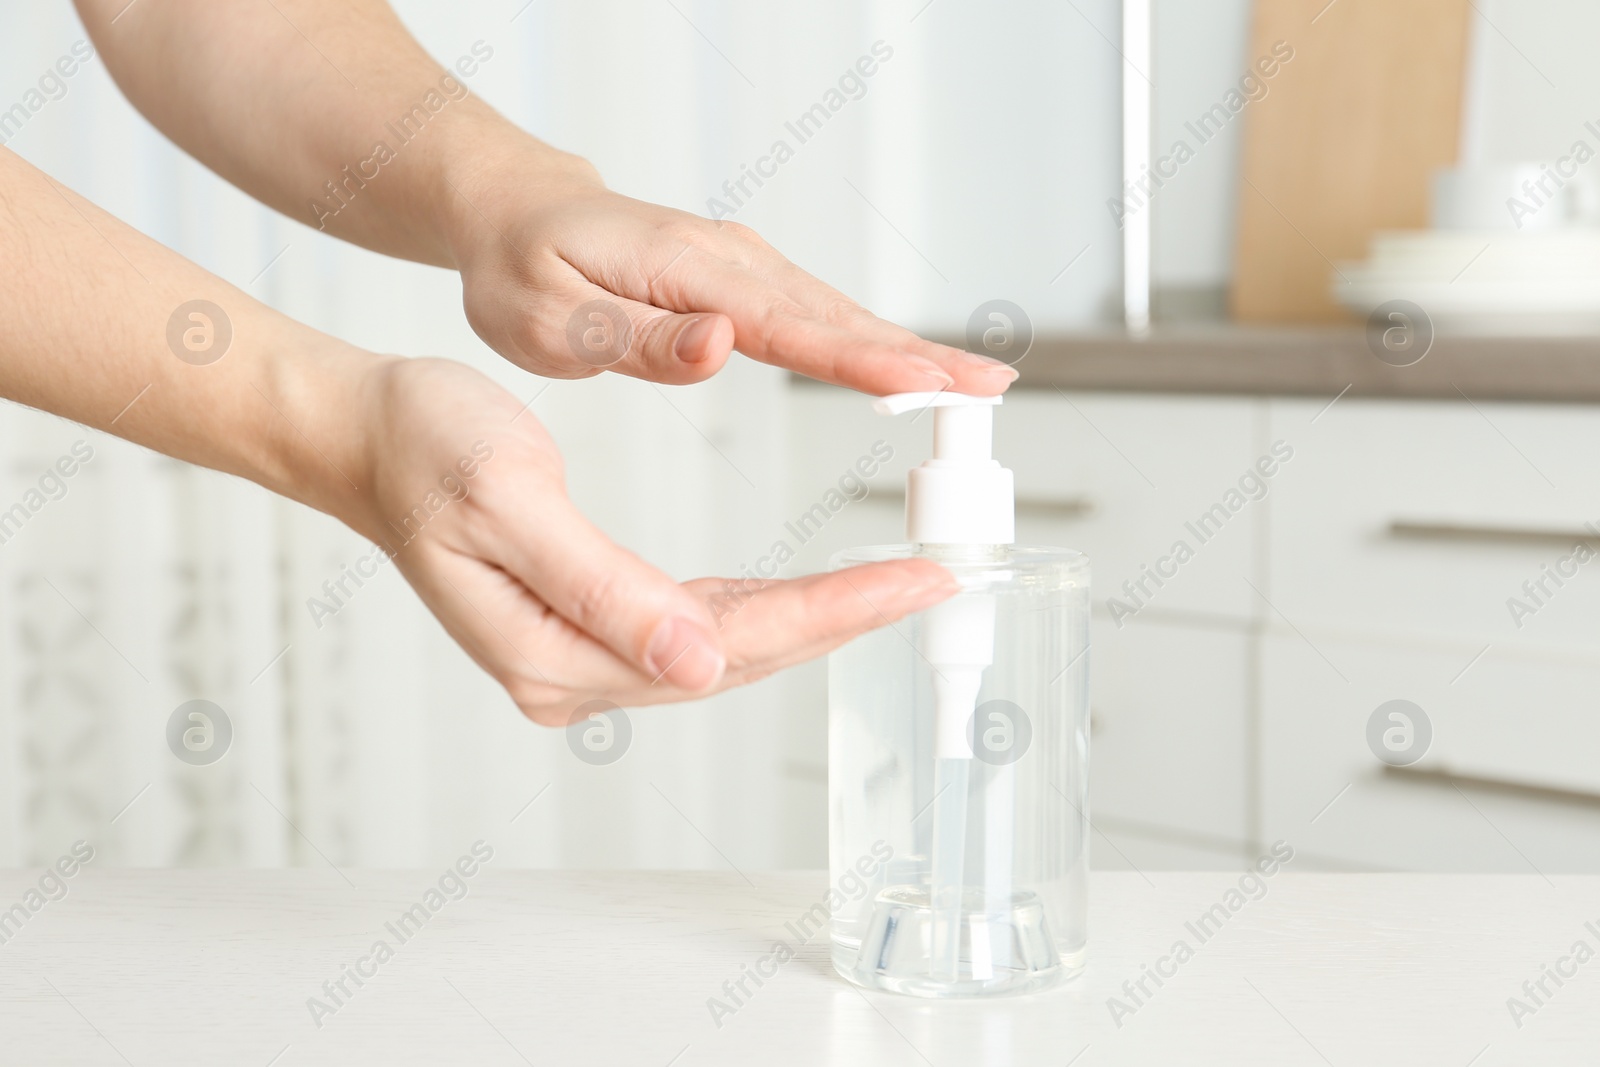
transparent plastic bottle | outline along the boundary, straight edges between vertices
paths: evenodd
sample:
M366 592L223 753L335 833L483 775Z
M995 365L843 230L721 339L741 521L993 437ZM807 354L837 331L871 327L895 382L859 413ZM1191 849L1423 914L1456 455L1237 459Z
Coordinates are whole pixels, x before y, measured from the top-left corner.
M864 892L844 896L831 918L832 963L844 978L866 987L931 998L1036 992L1081 971L1085 957L1088 854L1088 729L1089 563L1072 550L1011 544L1011 475L988 460L988 407L981 425L935 426L935 457L908 484L908 531L939 534L939 540L847 550L833 557L834 568L918 556L934 559L955 574L962 592L934 608L864 635L831 654L829 662L830 871L834 886L865 884ZM1003 523L950 503L986 496L990 512L1005 511ZM967 403L940 393L940 406Z

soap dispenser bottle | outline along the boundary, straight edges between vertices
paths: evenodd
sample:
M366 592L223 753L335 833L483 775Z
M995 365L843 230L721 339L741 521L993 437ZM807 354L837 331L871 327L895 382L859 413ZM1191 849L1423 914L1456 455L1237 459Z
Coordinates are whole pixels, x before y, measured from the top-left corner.
M933 458L909 472L906 489L906 543L848 550L833 557L833 567L918 556L935 560L956 575L961 592L927 611L865 635L832 653L829 660L829 778L832 960L842 977L866 987L925 997L956 997L1034 992L1081 970L1086 943L1089 590L1089 564L1078 551L1015 544L1013 475L991 458L994 411L1002 399L942 392L883 396L873 406L882 415L932 411Z

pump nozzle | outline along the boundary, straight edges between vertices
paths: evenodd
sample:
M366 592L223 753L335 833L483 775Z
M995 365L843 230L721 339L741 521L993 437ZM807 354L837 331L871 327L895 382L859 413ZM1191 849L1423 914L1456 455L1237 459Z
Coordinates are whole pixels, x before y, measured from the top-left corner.
M1000 396L972 396L945 391L934 393L902 393L875 399L874 411L888 416L934 408L933 453L929 460L908 472L906 492L906 537L912 543L986 545L1009 544L1014 541L1014 490L1012 474L992 459L993 408L1003 403Z

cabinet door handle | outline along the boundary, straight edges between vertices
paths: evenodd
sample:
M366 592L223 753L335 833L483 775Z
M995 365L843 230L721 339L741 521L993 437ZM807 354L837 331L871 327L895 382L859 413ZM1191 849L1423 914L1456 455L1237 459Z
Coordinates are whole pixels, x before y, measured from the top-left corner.
M1600 544L1600 530L1576 526L1564 529L1553 527L1519 526L1406 519L1394 519L1388 525L1387 532L1390 537L1400 539L1439 541L1470 541L1506 544L1557 544L1569 547L1578 543Z
M1445 767L1386 766L1383 771L1386 777L1422 784L1468 787L1507 795L1563 804L1600 807L1600 792L1543 785L1458 772Z
M1074 519L1086 517L1096 511L1092 498L1085 496L1051 496L1031 494L1018 494L1014 500L1017 514L1060 519ZM882 503L904 506L904 490L900 488L881 488L873 487L868 498Z

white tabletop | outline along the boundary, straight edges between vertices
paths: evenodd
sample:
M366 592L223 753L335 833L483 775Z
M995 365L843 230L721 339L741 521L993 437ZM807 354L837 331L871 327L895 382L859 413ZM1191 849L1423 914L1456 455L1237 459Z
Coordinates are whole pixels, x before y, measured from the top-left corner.
M496 870L489 865L404 944L387 927L436 881L428 872L82 870L0 947L0 1062L34 1065L486 1064L780 1065L1153 1064L1539 1064L1600 1062L1600 959L1561 964L1570 973L1517 1027L1506 1004L1529 982L1583 941L1600 951L1600 877L1281 874L1203 944L1187 926L1238 882L1225 873L1094 874L1090 963L1082 977L1046 995L989 1001L933 1002L861 992L832 975L822 937L800 946L783 925L802 916L827 888L822 873L587 873ZM798 953L718 1026L706 1002L767 953L783 937ZM307 1002L353 963L382 938L395 953L316 1026ZM1194 954L1137 1006L1120 988L1182 940ZM21 900L39 872L0 871L0 909ZM1110 996L1137 1009L1113 1020Z

